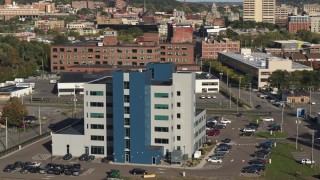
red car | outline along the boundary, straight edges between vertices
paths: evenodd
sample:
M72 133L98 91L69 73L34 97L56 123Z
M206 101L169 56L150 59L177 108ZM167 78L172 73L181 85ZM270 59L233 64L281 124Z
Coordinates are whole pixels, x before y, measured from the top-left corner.
M212 131L208 131L207 134L209 136L216 136L220 134L220 130L210 130Z
M23 128L28 127L30 125L27 123L22 123L18 125L18 127Z

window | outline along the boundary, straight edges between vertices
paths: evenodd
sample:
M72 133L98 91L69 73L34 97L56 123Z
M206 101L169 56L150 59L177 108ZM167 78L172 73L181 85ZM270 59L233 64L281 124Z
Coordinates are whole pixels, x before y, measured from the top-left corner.
M177 136L177 141L180 141L181 140L181 136Z
M177 129L181 129L181 125L179 123L177 126Z
M90 125L91 129L104 129L104 125L102 124L92 124Z
M104 103L102 102L90 102L90 107L103 107L104 105Z
M128 95L124 95L124 101L125 103L129 103L130 101L130 96Z
M104 141L104 136L101 136L91 135L91 140L94 141Z
M155 138L155 143L162 144L169 144L169 140L167 139Z
M168 109L169 105L168 107L168 104L155 104L154 107L156 109Z
M177 113L177 118L181 118L181 114L179 113Z
M181 103L179 102L177 102L177 107L181 107Z
M129 128L125 128L125 135L126 137L130 137L130 129Z
M91 154L104 154L104 146L91 146Z
M113 126L111 125L107 125L107 129L110 130L114 129L113 128Z
M169 132L169 128L167 127L155 127L154 130L156 132Z
M165 120L165 121L169 120L169 116L157 115L155 115L155 120Z
M90 95L93 96L103 96L103 91L90 91Z
M177 96L180 96L181 94L181 92L179 91L177 91Z
M130 118L124 118L124 125L130 125Z
M102 113L90 113L90 118L104 118L104 114Z
M130 107L124 107L124 113L126 114L130 114Z
M124 89L129 89L130 87L130 85L128 81L125 81L124 84Z
M156 98L168 98L169 97L168 93L155 93L154 96Z

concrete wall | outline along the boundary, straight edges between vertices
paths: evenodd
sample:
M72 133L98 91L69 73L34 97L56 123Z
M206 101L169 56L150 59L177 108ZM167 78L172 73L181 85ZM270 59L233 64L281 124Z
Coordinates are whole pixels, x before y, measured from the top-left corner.
M219 79L197 79L196 82L196 93L215 93L219 92ZM207 84L212 84L213 82L213 85L204 85Z
M84 136L85 135L79 135L61 134L52 134L52 155L55 156L64 156L67 152L67 145L69 145L69 149L71 154L76 157L81 155L81 154L85 153Z

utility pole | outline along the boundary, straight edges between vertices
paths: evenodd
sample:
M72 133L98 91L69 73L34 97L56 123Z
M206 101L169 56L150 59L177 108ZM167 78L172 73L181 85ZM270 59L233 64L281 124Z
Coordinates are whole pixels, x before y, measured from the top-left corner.
M313 166L314 156L314 134L315 130L308 130L312 132L312 151L311 162L311 166Z
M183 146L184 148L183 161L184 170L183 173L183 177L187 176L186 175L185 170L185 146Z
M283 101L282 108L282 113L281 126L281 134L283 131L283 126L284 112L284 106L285 106Z
M39 105L39 124L40 132L39 130L40 134L41 136L42 134L41 121L41 110Z
M249 83L249 87L250 95L250 105L252 103L251 92L252 91L251 87L252 83Z
M296 149L298 149L298 129L300 122L300 121L298 118L296 121L296 126L297 124L296 129Z
M228 78L229 80L228 74L229 72L227 70L227 80L226 84L227 82L227 87L230 87L228 86L229 84L228 80L229 82Z
M239 114L239 108L240 94L241 80L242 77L238 77L239 79L239 93L238 91L239 95L238 93L237 106L237 114Z
M311 108L312 108L311 94L311 88L310 86L309 99L309 108L310 112L309 115L311 119L312 110Z
M229 84L229 104L231 110L231 84Z
M6 147L5 147L7 150L8 146L8 129L7 116L6 119Z

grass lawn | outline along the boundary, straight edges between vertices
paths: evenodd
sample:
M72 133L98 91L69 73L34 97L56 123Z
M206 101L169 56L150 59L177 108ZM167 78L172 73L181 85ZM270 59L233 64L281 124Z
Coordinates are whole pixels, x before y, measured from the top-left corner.
M288 134L286 133L276 132L272 132L272 136L270 133L270 132L258 132L257 134L256 132L256 137L265 138L270 138L268 139L277 138L287 138L288 136Z
M272 149L272 153L269 156L270 159L272 159L272 163L267 165L265 178L268 179L276 180L280 180L295 179L295 172L300 170L301 174L301 179L305 179L309 178L314 175L319 173L319 170L316 172L315 168L312 168L309 166L298 163L293 157L291 153L291 152L300 151L295 149L295 145L294 143L288 144L290 143L282 143L278 142L276 146Z
M252 118L251 122L260 124L261 120L262 119L258 116L252 116Z

